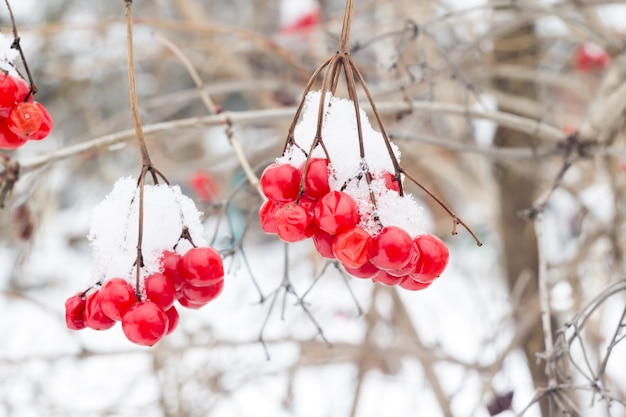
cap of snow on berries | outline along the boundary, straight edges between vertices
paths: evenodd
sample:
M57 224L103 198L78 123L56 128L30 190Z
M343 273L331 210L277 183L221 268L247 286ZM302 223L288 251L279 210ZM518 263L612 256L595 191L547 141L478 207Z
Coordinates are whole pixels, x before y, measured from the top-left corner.
M92 278L94 282L103 278L120 277L131 279L135 272L134 266L137 255L139 201L139 192L136 179L128 177L119 179L115 184L113 189L100 204L93 209L88 238L91 242L93 257ZM201 214L191 199L183 195L178 186L145 184L144 193L142 248L143 264L142 273L143 277L162 271L162 259L164 251L173 251L175 245L177 253L185 253L192 246L186 239L180 239L182 230L186 226L193 241L198 246L206 246L207 242L203 236L204 230L200 220Z
M322 139L330 157L329 172L329 182L330 190L342 191L350 195L356 203L361 215L360 226L374 236L380 231L380 225L401 227L413 236L426 232L426 222L423 209L411 195L400 196L397 188L389 179L395 175L393 164L381 133L373 128L364 110L359 109L365 157L361 159L354 103L347 99L336 97L327 91L325 98L324 115L322 127ZM294 140L297 145L288 149L284 156L277 159L277 163L285 163L298 167L305 162L306 156L299 148L308 152L315 138L321 92L311 92L307 94L302 117L295 129ZM310 157L326 159L326 154L321 146L317 146ZM399 162L401 154L397 146L391 142L391 150ZM372 181L369 187L365 178L364 167L372 174ZM370 197L370 189L376 198L376 208L373 207ZM381 223L374 220L376 215Z

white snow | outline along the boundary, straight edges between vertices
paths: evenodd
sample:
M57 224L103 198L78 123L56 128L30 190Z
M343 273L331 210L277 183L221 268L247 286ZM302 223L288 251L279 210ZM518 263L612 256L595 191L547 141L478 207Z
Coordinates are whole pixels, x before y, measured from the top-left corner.
M330 92L326 92L321 133L323 143L330 159L329 167L331 174L329 181L331 190L342 190L347 193L356 201L361 213L361 227L373 235L377 234L380 228L372 216L376 214L384 226L397 226L403 228L413 237L426 231L426 224L424 211L410 194L402 196L386 188L382 176L385 172L394 173L393 156L399 163L401 155L397 145L390 143L391 155L382 135L371 126L368 116L363 110L359 109L364 155L361 154L355 108L354 103L350 100L333 96ZM301 120L296 127L294 134L295 146L288 149L285 155L276 160L281 163L289 163L297 167L303 163L313 144L317 132L318 114L321 92L308 92ZM310 156L318 158L327 158L323 146L316 146ZM373 181L368 185L364 175L366 170L372 174ZM370 194L374 195L376 206L371 199Z
M110 194L93 210L89 235L93 253L93 263L92 274L93 282L119 277L131 279L135 270L135 264L139 231L139 190L136 179L129 177L118 179ZM160 258L164 250L175 250L182 254L192 247L186 239L179 240L184 225L188 228L194 243L199 247L207 244L203 236L204 230L200 220L201 215L192 200L182 194L178 186L169 186L165 184L155 185L146 184L144 194L142 246L143 263L142 275L146 276L160 270Z
M15 69L13 64L18 54L18 50L11 48L13 41L13 36L10 37L4 34L0 33L0 69L9 73L10 75L19 77L19 75Z

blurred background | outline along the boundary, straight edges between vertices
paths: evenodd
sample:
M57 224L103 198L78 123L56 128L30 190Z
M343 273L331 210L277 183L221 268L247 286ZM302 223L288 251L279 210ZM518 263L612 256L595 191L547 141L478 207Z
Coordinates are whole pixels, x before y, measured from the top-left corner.
M428 289L415 293L347 277L338 266L319 257L309 241L288 246L261 231L257 214L262 199L248 183L234 149L239 146L257 175L281 153L290 123L311 73L336 51L345 4L335 0L158 0L133 2L136 77L139 106L152 160L174 185L178 183L203 213L207 240L227 254L224 294L200 311L182 311L178 330L150 349L128 343L119 326L106 332L66 330L64 319L64 299L94 283L88 234L91 211L122 177L139 175L141 168L129 106L124 1L15 0L11 3L25 55L39 90L35 98L48 108L56 124L50 138L4 154L21 165L20 177L5 200L0 219L0 414L6 416L447 416L626 416L626 301L624 219L626 215L626 151L624 147L626 95L626 4L618 1L470 1L356 0L351 39L352 58L366 79L391 140L401 148L404 168L443 199L477 234L484 244L481 248L464 229L451 236L452 218L412 183L404 186L427 209L430 231L445 240L451 251L447 271ZM222 119L210 116L188 71L164 40L185 54L199 74L211 99L231 117L235 143L229 141ZM12 34L7 8L0 5L1 33ZM0 183L6 187L10 171L5 160Z

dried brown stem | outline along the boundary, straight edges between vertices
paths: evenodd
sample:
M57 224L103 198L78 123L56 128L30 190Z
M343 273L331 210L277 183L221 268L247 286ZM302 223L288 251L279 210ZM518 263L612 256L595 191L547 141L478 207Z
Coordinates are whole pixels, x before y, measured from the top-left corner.
M452 209L431 191L419 181L400 166L400 172L405 175L408 179L422 189L426 194L432 198L449 214L453 221L453 225L452 234L457 234L456 227L459 224L469 232L476 242L477 246L482 246L482 242L480 240L470 227L460 218L456 215Z
M132 2L132 0L125 0L125 16L127 35L128 78L130 102L131 109L136 137L139 147L142 159L142 164L148 167L152 166L147 148L139 112L135 83L134 53L133 40Z
M14 40L11 47L17 50L19 54L28 78L30 91L28 95L26 96L25 101L29 99L30 96L35 94L38 90L33 78L20 43L21 38L19 36L17 29L17 27L12 9L10 5L9 0L5 0L5 4L8 10L10 18Z

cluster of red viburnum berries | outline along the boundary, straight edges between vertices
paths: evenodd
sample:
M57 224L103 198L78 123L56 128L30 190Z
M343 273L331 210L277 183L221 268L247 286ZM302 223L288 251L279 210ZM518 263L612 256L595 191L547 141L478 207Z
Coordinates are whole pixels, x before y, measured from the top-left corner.
M0 70L0 148L7 149L15 149L23 145L29 140L41 140L48 136L52 128L53 123L50 115L42 104L32 100L32 95L28 83L23 79Z
M183 255L169 251L164 252L162 258L162 272L153 273L143 279L143 288L138 290L124 278L111 278L101 285L70 297L65 303L67 327L74 330L89 328L96 330L110 329L117 321L121 321L123 332L130 341L139 345L152 346L176 328L179 318L178 312L174 305L177 300L183 307L198 309L213 300L221 293L224 283L224 272L222 259L218 252L209 247L196 247L189 250Z
M328 160L324 158L311 158L307 168L305 162L299 168L287 163L275 163L266 168L261 177L261 187L268 200L260 207L260 220L262 228L266 233L278 235L283 241L294 242L312 238L317 250L323 257L340 261L348 273L355 277L369 279L387 285L397 285L408 290L420 290L429 286L444 270L448 261L448 249L440 239L430 234L422 234L412 237L404 229L394 226L382 226L374 236L360 226L362 215L357 204L351 196L343 191L330 190ZM399 192L399 185L391 172L383 174L387 189Z

